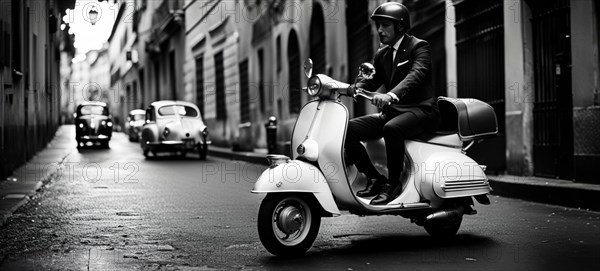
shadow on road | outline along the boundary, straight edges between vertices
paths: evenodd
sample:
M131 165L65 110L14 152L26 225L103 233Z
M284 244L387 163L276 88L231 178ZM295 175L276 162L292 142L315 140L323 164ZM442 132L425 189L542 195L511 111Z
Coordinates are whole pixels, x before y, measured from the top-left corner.
M479 260L493 258L497 253L491 254L494 250L498 250L501 245L489 237L478 236L469 234L460 234L449 240L437 240L427 235L414 236L404 235L385 235L379 236L365 235L352 240L346 245L338 246L334 244L320 243L314 245L312 249L304 255L293 257L264 257L258 260L264 265L275 269L286 268L308 268L312 267L325 268L329 265L339 268L340 264L350 266L363 266L367 265L373 268L385 266L391 267L396 264L403 264L412 263L416 264L425 263L439 263L459 261L463 262L467 259Z

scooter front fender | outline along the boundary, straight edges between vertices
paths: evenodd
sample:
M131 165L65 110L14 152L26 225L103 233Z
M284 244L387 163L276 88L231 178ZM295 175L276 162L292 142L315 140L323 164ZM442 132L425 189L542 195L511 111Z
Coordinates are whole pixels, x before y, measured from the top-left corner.
M312 193L323 209L327 212L333 215L340 215L340 212L335 202L328 184L324 176L318 167L303 161L297 160L291 160L286 163L280 164L263 172L256 182L251 192L254 193Z

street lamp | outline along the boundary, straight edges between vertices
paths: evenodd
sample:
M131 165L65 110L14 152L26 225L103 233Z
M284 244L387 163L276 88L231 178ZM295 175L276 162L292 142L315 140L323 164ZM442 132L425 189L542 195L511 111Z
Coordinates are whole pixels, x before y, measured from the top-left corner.
M95 25L96 21L97 23L98 15L98 11L94 8L96 7L92 7L89 12L89 18L92 25Z

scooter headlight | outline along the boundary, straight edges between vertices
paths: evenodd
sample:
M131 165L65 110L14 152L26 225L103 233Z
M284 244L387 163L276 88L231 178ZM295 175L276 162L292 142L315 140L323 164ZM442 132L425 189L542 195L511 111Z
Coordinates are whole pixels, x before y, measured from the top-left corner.
M321 82L319 78L316 76L314 76L310 78L308 82L308 94L311 96L316 96L319 94L321 87Z

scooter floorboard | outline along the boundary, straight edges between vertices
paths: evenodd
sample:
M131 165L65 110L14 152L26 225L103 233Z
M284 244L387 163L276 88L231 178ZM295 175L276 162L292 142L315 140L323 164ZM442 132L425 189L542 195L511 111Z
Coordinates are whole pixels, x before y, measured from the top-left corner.
M427 203L401 203L397 204L377 205L370 205L371 198L367 198L357 197L357 199L367 206L364 208L367 209L375 214L400 214L404 215L408 212L414 211L418 212L422 211L426 212L432 209L431 205Z

